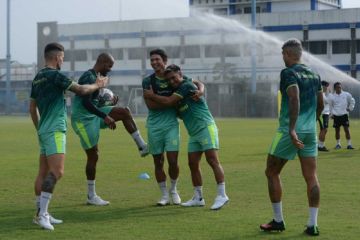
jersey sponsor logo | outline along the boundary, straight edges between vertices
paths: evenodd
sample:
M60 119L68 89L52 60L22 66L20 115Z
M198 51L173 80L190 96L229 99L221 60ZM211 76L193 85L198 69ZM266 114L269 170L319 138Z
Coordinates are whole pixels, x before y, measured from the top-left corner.
M186 111L189 107L187 104L179 108L179 111L182 112Z
M42 77L44 78L37 79L33 81L33 85L37 85L42 83L48 80L46 79L48 78Z

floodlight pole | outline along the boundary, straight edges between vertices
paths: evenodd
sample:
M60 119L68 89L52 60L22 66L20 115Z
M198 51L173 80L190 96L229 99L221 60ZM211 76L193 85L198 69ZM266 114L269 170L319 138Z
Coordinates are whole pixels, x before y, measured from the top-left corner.
M257 79L256 72L256 47L257 47L256 43L256 39L253 39L251 49L251 64L252 74L251 89L251 93L254 94L256 93L256 77ZM256 0L252 0L252 7L251 22L252 28L255 32L256 30ZM257 37L255 36L257 35L253 34L254 37Z
M11 112L11 103L10 99L11 91L10 93L11 87L11 70L10 63L11 59L10 50L10 0L7 0L7 50L6 59L7 57L6 64L6 108L6 114L10 114Z

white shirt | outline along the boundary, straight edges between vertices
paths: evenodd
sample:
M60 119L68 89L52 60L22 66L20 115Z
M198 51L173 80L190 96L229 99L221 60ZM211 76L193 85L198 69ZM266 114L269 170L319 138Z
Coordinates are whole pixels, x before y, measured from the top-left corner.
M322 112L323 115L330 115L330 107L329 103L330 99L329 100L330 96L331 98L330 93L327 93L323 92L323 96L324 108Z
M330 110L332 114L332 115L339 116L344 115L349 113L348 110L352 111L354 108L355 104L355 100L350 93L343 91L339 94L338 95L335 91L328 99L328 101L330 106Z

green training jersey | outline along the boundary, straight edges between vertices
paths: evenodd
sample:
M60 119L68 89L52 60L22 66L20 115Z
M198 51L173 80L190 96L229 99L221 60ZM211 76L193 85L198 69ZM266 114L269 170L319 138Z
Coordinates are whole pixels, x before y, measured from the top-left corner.
M186 128L190 136L194 136L198 132L209 125L215 122L213 118L203 97L198 101L194 101L191 97L197 88L190 79L184 79L174 94L178 95L182 98L179 103L178 110L180 116L184 122Z
M73 82L67 77L58 70L46 67L39 71L32 82L31 93L30 97L36 101L36 104L40 114L40 119L37 130L39 134L58 131L66 131L67 122L66 111L66 107L64 94L65 90L69 89Z
M176 109L172 107L160 109L149 109L149 111L146 123L146 127L151 128L165 128L173 126L178 124L177 115ZM166 79L159 78L153 74L143 79L142 84L143 89L150 89L151 85L153 90L157 95L164 96L172 96L173 90ZM150 82L153 81L153 83Z
M92 119L97 116L96 115L90 112L83 106L82 101L82 96L75 95L72 106L72 119L76 119L80 118L85 119L87 118ZM89 71L84 72L81 76L78 81L78 84L82 85L89 84L94 84L96 81L97 76L95 70L91 69L87 70ZM99 90L97 90L91 94L91 102L97 107L98 103L97 97L99 93Z
M316 132L316 120L317 100L317 96L318 92L322 92L321 81L319 75L313 72L310 68L305 65L301 64L295 64L292 66L282 70L281 74L280 89L282 95L281 102L281 107L279 121L279 131L284 132L289 132L289 108L288 110L289 99L287 93L288 88L292 86L297 85L299 89L299 98L300 104L299 115L297 119L296 126L296 132L301 133L311 133Z

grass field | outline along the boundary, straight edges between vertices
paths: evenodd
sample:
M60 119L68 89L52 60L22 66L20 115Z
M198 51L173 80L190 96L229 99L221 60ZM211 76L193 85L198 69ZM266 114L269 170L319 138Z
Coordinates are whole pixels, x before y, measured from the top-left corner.
M85 156L73 131L69 128L67 142L67 157L65 167L65 177L57 184L49 211L55 216L64 220L64 224L55 226L55 231L51 232L40 230L38 226L32 224L32 218L35 212L34 205L33 184L37 169L38 147L34 129L29 118L21 117L0 117L0 135L1 156L0 165L0 239L135 239L139 240L166 239L301 239L307 238L302 232L307 221L308 213L305 183L302 178L298 159L288 163L283 172L282 177L284 190L283 203L285 219L287 228L285 232L269 234L259 231L259 224L269 221L273 215L267 193L267 185L264 173L266 153L278 123L275 119L218 119L221 149L219 155L225 171L227 192L230 199L229 204L219 211L213 211L209 209L216 194L216 188L214 178L209 166L203 160L202 165L204 180L204 196L207 203L204 208L184 208L177 206L156 207L155 203L159 196L159 191L153 175L153 165L151 156L144 159L139 157L132 139L127 134L120 123L116 132L106 130L102 132L100 143L100 160L97 170L97 193L111 202L111 206L97 207L85 205L87 188L84 170ZM352 141L356 150L332 150L328 153L319 153L318 171L321 187L321 206L319 214L319 223L321 235L318 239L359 239L360 233L359 223L360 217L360 150L360 121L351 120ZM179 189L183 201L191 198L193 192L186 157L186 133L182 126L182 145L180 157L180 176ZM335 144L333 129L329 129L326 145L332 148ZM147 172L151 175L151 180L142 180L137 177L142 172ZM136 119L145 136L144 120ZM346 145L342 133L343 145Z

